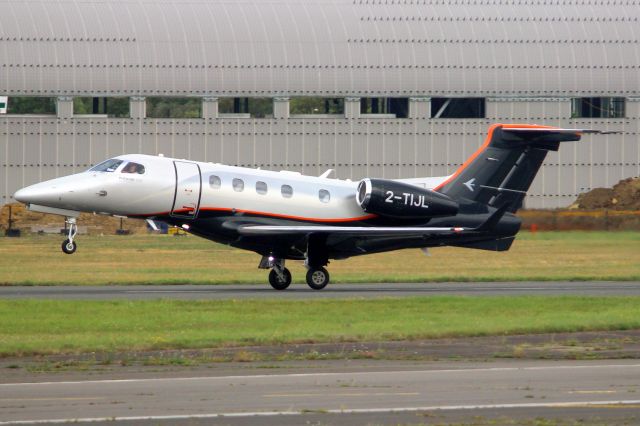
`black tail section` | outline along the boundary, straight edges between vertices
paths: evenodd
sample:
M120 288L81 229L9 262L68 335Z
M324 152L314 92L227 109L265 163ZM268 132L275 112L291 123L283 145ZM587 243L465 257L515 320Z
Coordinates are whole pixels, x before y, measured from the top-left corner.
M528 125L496 124L490 128L485 143L452 176L435 189L455 199L466 199L493 206L506 206L506 211L515 212L520 208L525 195L543 162L548 151L557 151L561 142L580 140L582 134L589 131Z

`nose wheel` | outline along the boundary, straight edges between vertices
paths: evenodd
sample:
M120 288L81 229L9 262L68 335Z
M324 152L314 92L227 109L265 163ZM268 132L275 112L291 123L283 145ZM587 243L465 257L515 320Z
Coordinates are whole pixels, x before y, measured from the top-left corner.
M291 284L292 278L291 274L289 270L283 266L279 265L275 265L269 274L269 282L272 287L276 290L285 290Z
M76 252L77 246L76 242L74 240L77 233L77 227L76 218L69 217L65 221L69 227L68 232L68 238L63 242L61 247L63 252L66 254L72 254Z

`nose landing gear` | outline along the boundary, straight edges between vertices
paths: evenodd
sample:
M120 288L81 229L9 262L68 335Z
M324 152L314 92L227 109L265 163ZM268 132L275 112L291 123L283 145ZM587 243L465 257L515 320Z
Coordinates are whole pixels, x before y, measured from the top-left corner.
M67 217L65 221L66 224L69 225L68 238L63 242L61 247L63 252L66 254L72 254L76 252L77 246L76 242L74 240L77 233L77 227L76 218L72 217Z
M264 256L259 265L259 269L271 269L269 276L269 282L272 287L277 290L284 290L289 287L292 281L292 276L289 270L284 266L285 262L284 259L277 259L273 256Z
M291 284L292 278L291 274L289 270L283 266L276 264L269 274L269 281L271 286L276 290L285 290Z

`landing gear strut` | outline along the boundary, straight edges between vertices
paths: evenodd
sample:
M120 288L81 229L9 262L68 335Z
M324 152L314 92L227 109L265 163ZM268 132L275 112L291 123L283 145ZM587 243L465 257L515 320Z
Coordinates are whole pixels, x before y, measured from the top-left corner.
M63 252L66 254L72 254L76 252L77 246L76 242L74 240L77 233L77 227L76 218L72 217L67 217L65 221L68 226L69 224L68 238L63 242L61 247Z
M306 276L306 281L309 287L314 290L322 290L328 285L330 278L329 274L325 267L329 262L326 244L326 236L320 235L311 235L308 240L307 245L306 258L305 265L308 270Z
M292 277L290 272L284 265L284 259L276 259L271 256L265 256L260 263L259 268L262 269L267 269L271 268L269 275L269 284L276 290L284 290L289 287L292 281Z

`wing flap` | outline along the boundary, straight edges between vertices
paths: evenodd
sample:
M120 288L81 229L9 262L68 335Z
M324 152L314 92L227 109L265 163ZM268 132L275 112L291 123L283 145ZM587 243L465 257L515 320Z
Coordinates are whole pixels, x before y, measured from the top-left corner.
M347 236L398 236L421 235L425 236L438 235L449 235L460 234L468 230L467 228L455 227L355 227L333 226L286 226L258 225L246 225L238 228L238 232L242 235L264 236L300 234L313 234L320 233L336 235L337 234Z

